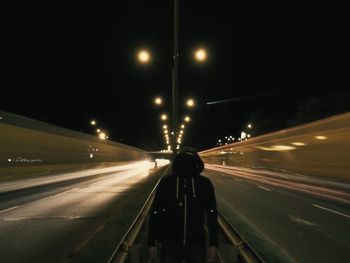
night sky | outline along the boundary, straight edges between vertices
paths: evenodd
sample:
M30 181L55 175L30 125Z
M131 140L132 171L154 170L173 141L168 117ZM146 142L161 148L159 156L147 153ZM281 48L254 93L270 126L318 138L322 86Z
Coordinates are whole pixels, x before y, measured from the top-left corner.
M103 3L53 3L49 2L7 4L3 7L2 28L2 77L0 109L79 131L90 133L89 120L95 118L100 127L107 130L111 139L148 150L159 150L165 147L159 117L162 112L171 113L171 71L167 65L172 63L173 11L172 1L115 1L114 6ZM184 143L199 150L214 146L217 140L227 135L237 136L247 123L253 123L256 135L288 127L334 114L350 111L349 82L346 77L348 73L348 31L344 14L337 14L338 10L329 6L295 6L281 5L241 7L228 1L180 1L179 117L188 112L194 119L186 131ZM139 65L135 59L136 51L143 47L152 52L153 62L147 66ZM208 49L208 59L205 64L194 63L192 53L197 46ZM198 107L190 112L184 108L184 100L190 96L196 99ZM152 101L157 94L165 97L166 103L163 109L156 108ZM246 97L239 101L207 106L205 102Z

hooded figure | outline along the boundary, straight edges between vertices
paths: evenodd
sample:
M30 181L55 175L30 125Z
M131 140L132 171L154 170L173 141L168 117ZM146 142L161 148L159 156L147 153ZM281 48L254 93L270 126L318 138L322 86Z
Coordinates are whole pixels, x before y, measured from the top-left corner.
M207 177L200 175L204 168L204 165L198 154L194 150L186 149L179 152L174 158L172 166L172 172L161 179L158 185L150 216L149 227L148 244L150 248L150 255L152 259L157 259L157 251L156 244L161 243L161 263L168 263L172 262L177 263L203 263L207 260L205 254L207 241L206 240L205 224L209 234L209 242L208 259L212 260L214 256L214 249L218 244L217 235L218 228L217 221L217 212L215 196L213 185Z

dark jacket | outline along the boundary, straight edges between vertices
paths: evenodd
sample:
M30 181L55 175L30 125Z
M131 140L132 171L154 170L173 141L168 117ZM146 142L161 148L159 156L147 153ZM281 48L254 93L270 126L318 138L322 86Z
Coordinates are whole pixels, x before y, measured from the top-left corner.
M217 246L217 233L218 229L217 222L217 210L214 190L211 181L200 174L204 166L198 155L194 152L195 162L191 155L189 160L183 160L189 157L176 156L173 163L172 173L163 177L159 183L151 211L149 226L149 233L148 240L149 246L154 246L156 241L164 242L168 241L184 245L188 243L205 241L205 230L204 226L205 222L209 233L209 242L210 246Z

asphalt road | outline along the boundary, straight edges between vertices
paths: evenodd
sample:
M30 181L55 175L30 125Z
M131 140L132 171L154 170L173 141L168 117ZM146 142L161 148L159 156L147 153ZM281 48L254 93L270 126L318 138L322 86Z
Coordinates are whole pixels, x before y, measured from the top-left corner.
M219 208L223 214L238 231L267 262L349 262L350 256L350 207L341 204L289 189L265 184L230 174L209 170L203 174L209 177L214 184Z
M41 185L34 185L30 182L24 180L16 183L18 189L14 189L14 183L1 183L0 200L0 258L1 263L10 262L107 262L118 243L122 238L145 201L158 179L162 170L153 170L150 164L125 168L111 172L101 171L85 176L67 176L66 180L54 180Z

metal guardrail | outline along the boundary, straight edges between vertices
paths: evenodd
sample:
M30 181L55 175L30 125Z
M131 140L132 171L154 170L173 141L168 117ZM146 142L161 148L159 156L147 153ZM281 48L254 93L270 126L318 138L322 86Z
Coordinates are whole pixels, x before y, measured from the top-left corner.
M154 198L156 189L160 181L160 179L159 179L156 185L151 192L143 206L133 222L128 230L120 242L110 258L108 262L109 263L122 263L126 261L129 251L129 249L133 244L136 239L137 235L138 235L145 220L151 208Z
M238 248L238 255L240 262L249 263L257 263L264 262L264 261L256 252L240 235L228 222L221 213L218 213L218 221L219 227L223 234L229 244L234 246L234 247Z
M127 259L131 247L134 243L151 208L154 198L156 189L158 185L159 181L158 181L139 213L122 239L113 253L108 262L109 263L125 263ZM263 260L252 248L238 233L228 222L221 213L218 213L218 221L219 227L225 238L228 244L233 246L238 249L238 262L249 263L260 263L264 262ZM224 261L220 255L218 255L218 259L220 263L222 262L226 263L228 262Z

